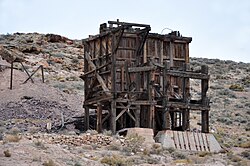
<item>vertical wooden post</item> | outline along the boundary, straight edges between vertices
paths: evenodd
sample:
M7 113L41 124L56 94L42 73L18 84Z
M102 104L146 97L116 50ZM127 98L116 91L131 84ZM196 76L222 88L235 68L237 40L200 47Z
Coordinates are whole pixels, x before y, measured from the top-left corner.
M11 62L11 71L10 84L10 88L12 91L13 81L13 62Z
M207 106L209 105L208 100L206 95L208 88L208 79L202 79L201 84L201 90L202 104ZM202 132L207 133L209 132L209 111L207 110L202 110L201 117L202 115L202 123L201 121L202 125ZM208 74L208 66L206 65L202 65L201 68L201 73L206 74Z
M114 100L112 100L111 105L111 110L110 125L112 133L113 134L115 134L116 130L116 101Z
M135 115L135 119L136 119L135 123L135 127L140 127L140 106L138 106L140 105L136 106Z
M170 67L173 67L174 63L173 65L174 61L173 62L174 57L173 50L174 47L172 42L170 40L170 42L169 45L170 43L169 47L170 51L169 49L170 57Z
M85 113L84 118L84 124L85 122L84 128L86 132L89 128L89 107L88 106L84 106Z
M207 110L202 110L202 116L201 114L202 118L202 132L205 133L209 133L209 111Z
M42 81L44 84L44 70L43 65L39 66L41 67L42 77Z
M99 133L102 132L102 107L101 103L98 103L97 106L97 130Z
M170 113L168 108L167 107L168 98L167 93L167 71L169 63L165 63L164 66L162 80L163 78L162 82L163 88L162 86L163 90L163 109L164 107L163 114L163 122L162 126L163 130L170 129Z
M154 88L153 86L155 78L155 73L154 71L150 71L149 74L150 75L149 78L149 100L151 103L150 107L149 110L149 127L153 129L154 131L155 127L155 107L153 103L152 105L153 100L154 102L155 96Z
M189 125L189 110L187 109L183 109L182 112L182 128L184 131L188 129Z

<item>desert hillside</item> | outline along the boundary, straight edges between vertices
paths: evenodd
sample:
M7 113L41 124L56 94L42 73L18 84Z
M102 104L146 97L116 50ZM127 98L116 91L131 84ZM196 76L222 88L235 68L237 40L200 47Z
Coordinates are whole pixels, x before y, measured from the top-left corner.
M48 166L61 165L70 165L74 166L87 165L198 165L250 165L250 63L228 61L216 59L196 58L190 58L191 68L195 69L202 64L208 65L210 75L209 90L208 94L211 101L210 122L210 132L214 134L224 150L218 153L181 151L173 149L163 149L160 144L145 145L143 138L136 136L132 137L112 136L109 131L99 134L94 131L83 133L72 122L78 117L83 115L82 105L84 84L79 77L83 72L83 46L80 40L72 40L59 35L31 33L14 33L16 34L0 35L0 44L11 53L23 58L25 68L31 74L42 64L44 68L45 82L43 84L40 70L33 77L34 83L29 80L26 84L22 84L28 77L20 63L14 63L13 90L9 90L10 72L10 64L0 56L0 166L15 165L44 165ZM197 80L191 80L192 97L199 96L200 84ZM192 111L190 122L194 126L200 127L200 115Z

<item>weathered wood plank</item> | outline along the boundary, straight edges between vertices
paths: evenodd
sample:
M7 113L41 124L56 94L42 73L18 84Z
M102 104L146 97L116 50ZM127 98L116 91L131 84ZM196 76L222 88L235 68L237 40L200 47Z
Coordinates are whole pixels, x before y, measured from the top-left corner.
M110 95L110 91L107 87L102 77L97 73L95 73L97 78L97 79L101 85L102 87L102 88L107 95ZM96 66L95 65L90 59L91 59L88 53L86 53L85 57L88 62L88 64L93 68L91 69L96 70Z

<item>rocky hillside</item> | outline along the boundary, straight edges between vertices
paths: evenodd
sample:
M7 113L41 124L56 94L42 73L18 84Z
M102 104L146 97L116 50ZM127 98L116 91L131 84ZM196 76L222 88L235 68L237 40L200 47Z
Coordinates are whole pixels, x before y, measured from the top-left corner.
M78 78L83 72L83 46L79 40L71 40L60 35L31 33L26 34L18 33L10 35L0 35L0 45L7 49L16 53L24 59L24 66L31 73L35 71L39 65L43 65L45 74L45 83L41 83L41 71L37 72L34 78L34 84L30 82L22 84L27 76L19 63L15 63L13 90L9 90L10 70L9 68L10 64L0 58L0 166L13 165L45 165L49 166L60 165L127 165L193 165L197 164L204 165L250 165L250 121L250 64L241 62L225 61L215 59L195 58L191 58L191 67L196 68L203 63L209 65L210 81L210 88L208 93L211 100L210 125L210 130L216 137L224 149L221 153L198 152L190 152L180 151L173 149L164 149L158 144L154 144L150 146L144 146L142 137L134 136L126 139L119 136L111 137L109 131L99 135L93 131L80 134L79 130L75 129L74 125L67 125L66 129L62 130L63 125L71 121L73 116L78 116L83 114L82 106L83 94L83 82ZM196 80L191 80L192 97L199 97L200 93L200 81ZM191 112L191 125L200 127L200 115L196 112Z
M35 71L39 65L43 65L45 69L45 73L46 81L58 88L68 93L73 93L82 92L83 85L79 78L79 77L83 72L83 46L81 40L71 40L65 37L59 35L49 34L43 35L45 34L31 33L26 34L20 33L16 33L12 35L0 35L0 44L9 50L14 50L19 55L26 60L25 67L31 72ZM14 66L22 70L20 63L15 63ZM36 76L41 78L41 73ZM67 81L67 84L64 82Z

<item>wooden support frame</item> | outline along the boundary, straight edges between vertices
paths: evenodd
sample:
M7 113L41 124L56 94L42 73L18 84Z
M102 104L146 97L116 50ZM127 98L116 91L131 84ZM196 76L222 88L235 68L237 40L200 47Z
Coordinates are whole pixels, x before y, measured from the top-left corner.
M44 79L44 70L42 65L40 65L30 76L30 74L26 69L22 62L17 62L20 63L23 69L28 76L28 77L23 83L23 84L27 83L28 80L31 80L32 83L34 83L34 80L32 78L36 72L40 69L41 69L42 78L42 82L43 84L45 80ZM10 81L10 90L14 89L13 88L13 75L14 63L16 62L12 62L11 65Z
M209 101L206 95L208 87L209 75L205 67L202 67L202 72L197 73L189 70L189 44L193 39L188 37L183 37L177 32L171 32L170 34L162 35L150 33L150 25L143 24L120 22L119 20L108 22L109 26L106 24L101 24L100 29L100 34L96 35L84 40L84 51L85 55L84 66L85 74L81 77L86 82L84 107L95 108L97 119L96 123L97 131L101 132L105 125L111 130L113 134L118 130L124 127L146 127L154 129L154 131L165 129L174 129L181 128L188 131L190 127L189 123L190 110L202 111L202 132L208 132L208 125ZM189 79L200 79L202 83L201 92L202 90L202 101L195 101L190 99L190 86ZM108 109L109 113L104 117L102 117L103 113L102 109Z

